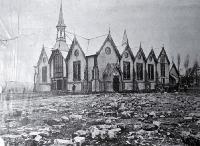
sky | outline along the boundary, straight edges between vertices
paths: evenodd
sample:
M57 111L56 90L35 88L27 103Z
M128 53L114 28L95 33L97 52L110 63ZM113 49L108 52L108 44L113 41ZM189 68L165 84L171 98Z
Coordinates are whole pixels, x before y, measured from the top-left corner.
M133 50L134 55L138 51L139 43L142 42L142 47L146 55L147 56L152 47L153 47L157 55L160 51L162 46L164 45L170 61L174 60L175 63L176 61L177 52L181 54L181 64L183 64L186 55L190 54L190 65L192 65L195 59L200 57L200 1L194 0L63 0L63 13L67 31L69 31L88 38L94 37L108 33L109 27L114 41L117 46L121 44L124 30L126 29L130 46ZM26 82L33 82L34 69L33 66L36 65L43 45L43 43L47 51L51 49L55 43L56 39L56 26L58 21L59 9L61 0L0 0L0 39L15 39L5 42L0 42L0 82L11 80ZM66 41L70 44L70 39ZM86 47L82 49L86 52ZM72 36L68 36L72 39ZM182 71L184 68L182 65Z

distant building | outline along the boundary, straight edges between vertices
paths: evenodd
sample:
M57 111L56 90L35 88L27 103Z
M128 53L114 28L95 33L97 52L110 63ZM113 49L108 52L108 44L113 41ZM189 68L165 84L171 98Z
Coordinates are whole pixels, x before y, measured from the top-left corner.
M155 90L156 86L156 85L158 82L158 74L157 67L158 61L155 54L153 49L152 48L147 58L146 62L146 66L147 78L146 76L147 80L147 84L146 88L150 89L151 90ZM159 71L160 73L160 70Z
M153 48L146 59L141 43L137 54L134 56L125 30L124 33L121 46L116 46L110 32L105 36L90 41L87 46L87 50L93 50L89 53L84 51L76 36L75 35L70 46L67 45L66 40L66 26L64 22L62 8L62 3L61 3L58 23L56 27L57 29L57 35L56 42L51 51L51 55L48 56L43 47L37 66L37 71L35 83L37 91L58 91L71 92L84 93L107 92L125 92L144 91L155 90L157 85L169 86L170 71L169 70L170 63L164 47L163 46L157 59L156 55L155 55ZM119 48L122 48L122 53L119 52Z
M47 51L45 49L44 45L43 45L39 59L37 64L35 68L35 74L34 78L35 82L34 80L35 85L34 86L34 90L39 92L46 91L50 91L51 84L50 75L50 67L48 63L50 51L47 54Z
M173 62L173 64L170 70L169 75L169 79L170 85L174 86L178 84L179 82L179 73L177 69L175 64Z
M122 47L123 45L124 49L121 55L120 64L120 68L122 73L121 77L122 75L122 91L133 91L134 89L135 73L134 68L134 64L135 58L133 54L129 45L127 35L125 30L123 39L122 43Z
M169 72L170 62L166 53L164 46L163 46L161 51L158 57L157 69L158 75L158 82L162 84L163 85L168 85L169 83Z
M135 83L136 87L137 85L136 90L145 90L146 74L146 58L140 43L140 46L138 51L135 57L134 66L136 72L135 74L135 78L136 84Z

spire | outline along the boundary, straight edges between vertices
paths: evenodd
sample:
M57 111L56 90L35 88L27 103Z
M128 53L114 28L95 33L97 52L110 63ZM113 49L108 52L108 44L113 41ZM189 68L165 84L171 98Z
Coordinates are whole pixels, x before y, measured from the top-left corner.
M44 44L43 43L42 50L45 50Z
M126 31L126 28L124 31L122 43L122 46L127 45L128 45L128 39Z
M60 9L58 23L56 27L57 29L57 39L55 40L59 41L63 41L66 42L66 36L65 32L66 24L65 26L63 17L62 6L62 0L61 1Z
M60 26L64 26L65 27L63 16L62 5L62 0L61 1L60 9L58 22L57 27Z
M139 49L142 49L141 42L140 43Z
M77 41L76 35L74 33L74 43L78 42Z
M164 45L163 43L162 49L164 49Z
M111 36L111 32L110 27L109 25L108 36L107 36L110 40Z

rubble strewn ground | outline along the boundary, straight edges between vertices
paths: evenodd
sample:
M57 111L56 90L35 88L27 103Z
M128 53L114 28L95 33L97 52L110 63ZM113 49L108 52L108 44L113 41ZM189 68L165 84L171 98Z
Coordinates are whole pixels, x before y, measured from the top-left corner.
M158 93L132 94L116 94L111 94L77 95L57 96L26 98L9 101L3 101L1 112L1 120L0 135L6 142L12 145L25 146L43 145L50 146L55 146L59 145L63 146L76 144L83 145L88 145L113 146L117 145L156 146L182 146L186 144L190 146L196 146L200 145L200 94L170 93L166 93L162 94Z

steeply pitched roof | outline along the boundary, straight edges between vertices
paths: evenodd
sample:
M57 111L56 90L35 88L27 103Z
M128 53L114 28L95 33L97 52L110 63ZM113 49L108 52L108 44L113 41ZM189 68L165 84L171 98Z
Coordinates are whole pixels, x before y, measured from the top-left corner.
M82 45L85 51L85 55L87 56L90 56L96 54L99 50L101 47L103 43L106 38L107 33L105 36L105 34L99 37L93 38L95 39L85 40L81 40L81 39L79 40L81 45L81 47Z
M146 62L146 57L142 48L141 44L140 42L140 46L138 51L135 57L136 59L138 56L140 52L142 56L144 61Z
M85 54L77 39L75 35L71 45L68 53L66 57L66 61L67 60L69 59L71 54L72 54L72 51L75 45L79 45L78 46L83 54L84 58L85 56Z
M39 60L38 58L37 67L39 65L41 60L42 60L43 56L45 55L47 59L48 60L50 56L50 51L46 51L44 45L43 45L40 55ZM48 53L47 54L47 52L48 52Z
M64 41L59 40L58 42L57 40L52 50L56 50L57 49L61 51L68 52L69 50L69 48L66 42Z
M147 58L147 61L151 55L156 63L157 63L157 59L155 54L153 48L152 48Z
M166 52L164 46L163 46L161 51L158 57L158 61L159 59L160 58L162 53L164 52L165 55L167 60L168 64L170 64L170 62Z
M58 50L60 49L54 49L54 51L53 49L50 57L48 63L50 63L53 58L54 57L56 53L54 52L58 51L61 56L65 59L68 53L69 52Z
M62 8L62 0L61 2L60 9L58 22L57 27L61 26L65 27L66 25L64 23L63 13Z
M173 63L169 72L170 74L173 68L174 68L178 76L179 74L179 73L176 66L174 62Z
M126 50L127 51L128 51L133 61L135 60L134 56L131 49L129 45L129 43L128 43L125 48L121 55L121 58Z
M98 50L96 54L99 55L101 51L106 43L106 42L110 42L114 49L114 50L116 53L119 59L121 58L120 54L111 36L110 31L107 37L99 50L99 52Z

